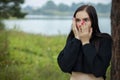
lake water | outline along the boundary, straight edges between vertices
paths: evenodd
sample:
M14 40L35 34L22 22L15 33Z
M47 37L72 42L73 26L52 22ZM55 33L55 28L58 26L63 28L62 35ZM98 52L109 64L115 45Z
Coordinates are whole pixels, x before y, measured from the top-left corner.
M7 29L13 29L15 27L20 30L24 31L25 32L37 34L50 35L67 34L70 32L71 28L72 19L71 17L67 17L51 16L52 17L46 16L26 16L26 18L25 19L9 20L4 20L4 22L6 26ZM100 18L99 19L99 24L101 32L105 32L111 34L111 27L110 18L102 17Z

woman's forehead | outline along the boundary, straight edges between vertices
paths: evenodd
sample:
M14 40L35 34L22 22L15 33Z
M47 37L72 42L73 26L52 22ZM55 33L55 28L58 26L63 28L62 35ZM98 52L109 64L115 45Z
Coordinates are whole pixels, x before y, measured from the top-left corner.
M78 11L76 14L76 18L80 18L81 19L85 18L89 18L89 16L87 12L85 11Z

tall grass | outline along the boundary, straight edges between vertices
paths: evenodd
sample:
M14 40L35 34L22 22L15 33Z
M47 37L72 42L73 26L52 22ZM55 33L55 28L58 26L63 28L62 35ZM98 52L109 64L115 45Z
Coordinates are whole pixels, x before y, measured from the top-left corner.
M9 33L9 38L8 36L9 43L9 47L8 47L10 55L9 54L9 59L8 63L9 63L7 67L2 69L2 72L0 72L0 80L69 80L69 76L71 75L63 73L58 66L57 61L57 57L59 53L64 46L66 41L66 36L60 36L62 35L56 36L46 36L40 35L28 34L23 32L11 30L7 33ZM109 70L108 73L109 75Z
M6 76L3 75L5 75L7 70L6 69L8 65L9 60L8 55L9 57L8 48L8 43L7 32L4 25L1 21L0 19L0 80L3 80L1 79L5 80Z
M13 31L9 31L9 47L10 57L9 55L10 61L10 65L8 67L7 71L8 75L6 75L8 80L65 80L63 79L68 80L69 76L69 75L64 74L59 68L57 62L57 57L60 51L63 47L65 43L66 36L44 36L40 35L28 34L27 33L14 31L12 30Z

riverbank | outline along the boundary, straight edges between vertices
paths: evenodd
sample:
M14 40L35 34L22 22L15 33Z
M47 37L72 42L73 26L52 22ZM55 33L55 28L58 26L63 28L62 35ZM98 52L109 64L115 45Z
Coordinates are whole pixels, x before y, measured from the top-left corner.
M0 79L3 80L37 80L56 80L57 77L57 80L64 80L64 79L68 80L68 76L62 73L57 64L57 58L56 60L58 54L63 47L63 46L65 43L66 36L52 36L54 37L48 36L44 36L40 35L28 34L23 32L11 31L13 30L9 31L8 30L9 36L8 35L9 49L9 58L7 64L8 65L1 70L0 71Z

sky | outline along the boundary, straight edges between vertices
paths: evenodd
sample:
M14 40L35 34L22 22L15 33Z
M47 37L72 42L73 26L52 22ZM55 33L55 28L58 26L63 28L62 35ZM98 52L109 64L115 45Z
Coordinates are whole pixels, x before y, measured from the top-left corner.
M63 3L69 5L70 5L74 2L75 3L81 3L79 2L90 3L88 2L92 3L96 3L94 4L101 3L106 4L111 2L111 0L52 0L50 1L54 1L54 3L59 4L59 3ZM36 7L40 7L46 3L46 2L50 0L26 0L24 1L26 2L22 5L23 7L28 6Z

